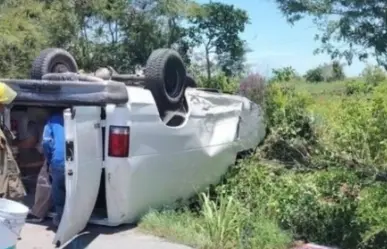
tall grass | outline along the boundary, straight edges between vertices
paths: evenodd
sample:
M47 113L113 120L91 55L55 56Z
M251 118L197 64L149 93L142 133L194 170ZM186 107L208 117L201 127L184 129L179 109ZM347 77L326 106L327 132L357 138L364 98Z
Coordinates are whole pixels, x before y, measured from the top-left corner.
M283 249L288 248L292 241L290 234L281 230L275 221L268 218L251 212L244 208L239 201L230 196L220 195L216 200L212 200L208 194L201 193L200 198L202 209L198 215L189 211L183 212L166 211L152 212L145 216L139 226L144 231L181 243L200 249L234 249L238 248L251 249Z

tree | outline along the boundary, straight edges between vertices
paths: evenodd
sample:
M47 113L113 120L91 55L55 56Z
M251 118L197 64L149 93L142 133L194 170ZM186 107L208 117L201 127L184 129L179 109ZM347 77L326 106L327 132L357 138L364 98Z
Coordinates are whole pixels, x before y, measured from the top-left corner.
M245 45L238 35L243 31L247 16L245 12L228 5L209 4L204 7L191 0L73 0L69 1L57 0L0 0L0 30L2 34L0 44L0 74L4 77L27 77L33 60L40 51L48 47L61 47L72 53L76 60L80 69L87 71L93 71L99 67L111 66L119 72L134 72L136 68L144 66L149 56L154 49L161 48L172 48L177 50L188 65L191 59L190 53L192 48L199 43L203 31L211 31L202 36L210 39L208 50L214 52L219 61L218 65L222 71L231 75L243 69L243 57L245 50ZM191 25L186 25L190 20L195 20ZM238 17L235 25L234 17Z
M240 64L243 60L246 52L246 47L244 41L239 37L240 33L244 31L245 26L248 22L248 16L246 11L236 8L234 6L216 2L212 2L199 6L189 19L191 24L189 36L190 35L196 45L203 45L204 47L206 63L207 79L211 81L211 55L215 54L219 58L220 66L226 75L231 75L236 67L239 71L241 68Z
M322 45L316 52L325 52L331 55L332 58L344 57L350 65L355 55L361 60L369 57L369 52L377 58L378 63L387 69L387 1L375 0L279 0L275 0L278 4L279 8L286 17L288 21L292 24L306 16L311 16L322 32L315 37L321 41ZM349 46L343 49L334 43L345 43Z
M1 34L0 41L0 73L2 78L11 77L26 77L30 68L31 63L35 56L36 51L42 50L47 44L47 32L40 24L44 18L44 5L38 2L31 0L23 0L23 4L20 6L18 1L6 1L0 4L0 30Z
M340 62L336 61L334 61L330 63L325 63L313 69L311 69L306 72L305 79L309 82L330 82L334 81L343 80L345 77L343 66Z
M368 65L364 68L364 69L361 74L361 76L367 84L371 84L376 85L386 80L387 78L386 72L381 68L376 66Z
M323 74L323 70L321 66L318 66L318 67L311 69L309 69L306 73L304 77L306 81L314 83L323 82L324 80Z
M344 71L343 65L338 61L333 61L331 65L332 69L332 80L342 80L346 77Z
M290 66L288 67L286 67L272 70L273 76L272 80L278 82L287 82L295 78L296 76L296 72L294 68Z

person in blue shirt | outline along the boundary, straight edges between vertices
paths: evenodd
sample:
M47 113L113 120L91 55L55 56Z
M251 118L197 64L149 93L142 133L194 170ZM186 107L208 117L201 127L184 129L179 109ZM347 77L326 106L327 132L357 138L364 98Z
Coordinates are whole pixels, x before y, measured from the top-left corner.
M42 142L43 152L47 161L48 166L50 175L52 180L52 197L56 215L53 220L53 224L57 226L59 225L63 212L65 201L66 190L65 187L65 134L64 130L63 109L59 108L52 110L51 114L46 123L44 127L43 134Z

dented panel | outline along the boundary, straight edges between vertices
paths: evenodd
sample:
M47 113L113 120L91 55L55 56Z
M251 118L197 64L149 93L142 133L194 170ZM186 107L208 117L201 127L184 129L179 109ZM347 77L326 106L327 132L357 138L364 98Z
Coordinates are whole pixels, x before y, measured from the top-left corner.
M139 88L128 88L129 102L125 108L109 104L106 109L107 117L107 125L130 125L130 149L129 158L113 158L106 155L105 168L108 178L106 185L107 191L108 215L110 224L115 225L125 222L134 222L150 208L156 208L170 204L179 199L184 199L212 184L218 182L229 166L234 165L238 151L255 148L265 136L265 128L261 108L244 97L202 91L194 89L187 89L186 93L189 109L185 116L185 120L179 127L169 127L160 119L156 105L150 92Z

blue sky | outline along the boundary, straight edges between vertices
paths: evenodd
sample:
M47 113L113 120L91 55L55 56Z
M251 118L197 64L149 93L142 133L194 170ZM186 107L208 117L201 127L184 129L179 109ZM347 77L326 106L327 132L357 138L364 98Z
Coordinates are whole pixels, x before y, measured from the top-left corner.
M272 68L277 68L287 66L293 66L299 73L303 74L309 69L325 62L329 62L331 58L327 55L313 55L314 49L319 47L319 41L314 41L314 37L317 32L316 28L310 20L305 20L298 22L293 26L288 23L278 9L274 0L216 0L223 3L232 4L247 11L250 18L250 22L242 36L248 43L253 52L247 55L248 61L251 65L253 69L265 75L270 74ZM358 75L366 65L356 59L351 66L347 66L345 70L348 76L353 76ZM208 2L208 0L197 0L201 3Z

